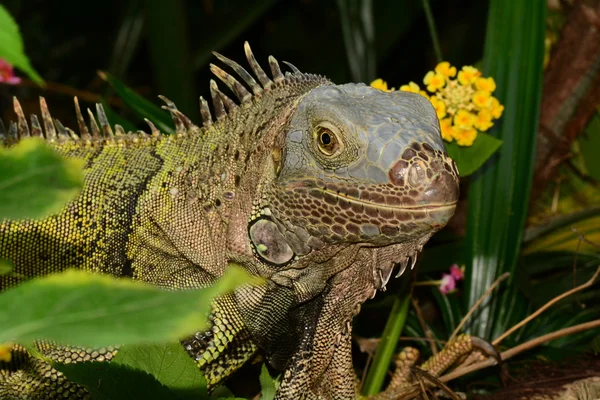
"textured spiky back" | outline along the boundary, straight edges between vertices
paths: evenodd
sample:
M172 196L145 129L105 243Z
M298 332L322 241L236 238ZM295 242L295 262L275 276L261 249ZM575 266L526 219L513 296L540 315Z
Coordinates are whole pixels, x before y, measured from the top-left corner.
M174 103L164 96L158 96L166 103L161 107L170 112L175 125L177 134L187 135L191 132L201 132L208 127L222 120L241 106L254 101L275 88L311 81L316 85L330 83L325 77L302 73L292 64L284 62L292 71L283 74L277 60L272 55L268 58L271 74L270 78L255 59L248 42L244 43L246 57L254 76L239 64L215 52L212 53L222 62L234 71L238 78L226 72L216 65L210 64L211 72L228 87L238 100L239 104L221 91L214 80L210 80L210 92L213 109L212 113L206 100L200 96L200 112L203 128L196 126L188 117L178 110ZM145 119L150 129L150 135L143 131L127 132L119 125L114 125L114 131L101 104L96 104L96 114L88 108L89 124L85 121L77 97L73 98L79 130L79 135L52 117L44 97L40 97L41 123L37 115L31 113L29 125L18 99L13 99L14 110L18 120L9 124L7 130L0 119L0 144L10 145L26 137L41 137L52 143L60 143L82 140L94 143L103 143L109 141L150 139L162 134L150 120ZM240 78L247 86L240 83Z

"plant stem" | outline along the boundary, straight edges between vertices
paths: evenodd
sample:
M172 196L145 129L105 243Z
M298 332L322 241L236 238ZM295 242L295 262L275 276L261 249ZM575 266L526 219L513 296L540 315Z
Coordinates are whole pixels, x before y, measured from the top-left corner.
M442 62L443 60L442 54L439 42L437 31L435 25L435 21L430 7L429 0L422 0L423 9L425 13L430 34L432 41L433 47L436 57L438 63Z

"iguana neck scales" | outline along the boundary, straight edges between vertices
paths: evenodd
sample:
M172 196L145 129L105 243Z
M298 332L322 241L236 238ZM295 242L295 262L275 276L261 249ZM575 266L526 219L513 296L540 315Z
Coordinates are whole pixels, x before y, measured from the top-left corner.
M233 71L233 75L212 64L211 70L238 99L237 104L210 81L212 112L204 99L199 99L203 125L197 127L167 99L163 98L176 126L175 135L162 135L149 120L150 133L125 131L117 125L112 129L100 104L87 123L75 99L79 135L52 118L45 101L41 99L41 122L32 114L29 125L16 99L17 121L0 140L7 147L27 136L41 136L63 155L86 160L83 192L58 214L39 221L0 221L0 257L11 259L19 275L33 277L73 267L132 278L170 289L210 286L233 261L268 281L266 285L244 287L213 302L212 328L183 342L213 387L260 351L272 367L284 371L278 399L345 399L355 397L351 352L351 321L363 302L385 287L397 264L401 272L415 260L424 243L452 217L458 196L458 171L445 153L434 108L419 94L401 92L385 93L361 84L335 85L323 77L302 73L294 67L284 75L274 57L269 57L270 76L260 67L246 43L246 56L252 73L220 54L215 56ZM0 397L47 398L57 390L39 374L40 364L17 356L20 364L0 365ZM0 275L0 290L20 283L17 278ZM41 348L49 357L68 350Z

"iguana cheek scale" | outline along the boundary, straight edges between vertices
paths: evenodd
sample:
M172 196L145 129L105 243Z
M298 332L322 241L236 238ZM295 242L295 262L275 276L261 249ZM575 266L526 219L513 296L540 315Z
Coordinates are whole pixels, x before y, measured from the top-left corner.
M118 125L111 127L100 104L87 122L75 100L79 135L52 118L44 99L40 101L42 121L32 114L29 122L15 99L16 121L0 139L6 147L27 136L42 136L63 155L86 160L84 187L80 195L57 214L40 221L0 221L0 257L11 259L18 275L33 277L73 267L137 279L165 288L176 289L208 286L223 274L229 263L239 264L252 273L266 278L267 285L243 287L213 302L211 328L182 342L214 388L249 359L262 354L271 367L283 372L277 399L347 399L356 397L351 355L351 321L363 302L385 287L396 268L399 274L413 265L424 244L453 214L458 195L458 170L445 153L435 109L421 95L404 92L385 93L362 84L334 85L325 78L300 72L293 65L284 76L275 58L269 56L270 76L260 67L246 43L246 56L252 73L221 55L215 54L233 73L211 64L210 69L238 99L237 103L223 93L214 81L210 82L212 110L204 99L199 99L203 125L198 127L163 97L176 125L176 135L164 135L148 120L150 133L125 131ZM13 364L0 364L0 397L53 398L68 385L70 398L85 396L84 390L59 377L53 369L16 348ZM56 360L110 360L117 350L97 351L40 345L41 353ZM0 275L1 289L19 284L18 278Z

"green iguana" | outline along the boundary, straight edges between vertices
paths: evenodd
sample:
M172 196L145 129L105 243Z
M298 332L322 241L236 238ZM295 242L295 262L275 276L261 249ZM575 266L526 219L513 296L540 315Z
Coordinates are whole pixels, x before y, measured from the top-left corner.
M290 63L291 72L283 74L277 61L269 56L270 76L259 66L246 42L245 51L252 74L237 63L215 53L233 75L212 64L210 69L240 101L236 103L210 81L212 108L200 97L202 127L196 126L167 99L162 97L176 125L176 135L162 135L149 120L150 133L124 131L119 125L111 127L100 104L87 124L75 99L79 136L51 116L45 101L41 99L41 122L32 114L29 125L17 100L13 103L17 117L1 140L6 147L29 135L43 137L61 154L85 160L84 190L58 214L39 221L0 221L0 258L11 259L19 276L35 277L72 267L136 279L169 289L206 287L220 277L230 262L240 264L250 273L266 278L267 285L243 288L213 302L210 331L198 333L182 343L214 387L258 353L275 369L283 372L277 399L352 399L356 394L351 352L351 322L362 303L384 289L395 269L398 277L407 267L412 268L422 247L453 215L459 191L457 166L445 153L436 112L430 103L418 94L399 91L388 93L360 84L335 85L324 77L302 73ZM69 382L49 365L30 357L22 348L14 347L12 363L0 363L0 398L78 398L86 396L84 389ZM63 361L111 360L115 350L96 351L39 345L43 355ZM0 290L20 283L18 278L0 275Z

